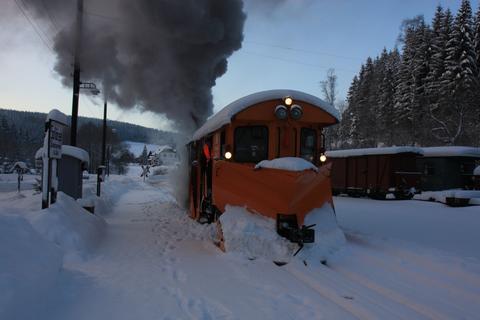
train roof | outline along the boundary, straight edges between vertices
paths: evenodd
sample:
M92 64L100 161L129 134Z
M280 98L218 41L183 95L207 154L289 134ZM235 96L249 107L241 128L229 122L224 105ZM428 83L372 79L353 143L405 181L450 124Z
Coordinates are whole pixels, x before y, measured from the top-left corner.
M287 96L291 96L293 99L309 103L321 109L329 114L339 121L340 118L338 110L333 106L327 102L317 97L300 91L284 89L280 89L278 90L271 90L259 92L248 95L233 102L228 105L208 119L193 135L193 140L197 140L206 135L220 128L226 124L230 123L233 116L253 105L261 102L270 100L281 99Z
M423 154L422 148L405 146L401 146L397 147L372 148L352 149L329 151L326 152L327 157L338 158L343 158L355 156L378 155L394 154L407 153L413 153L421 155Z
M422 148L424 157L469 157L480 158L480 148L460 146L445 146L441 147L426 147Z

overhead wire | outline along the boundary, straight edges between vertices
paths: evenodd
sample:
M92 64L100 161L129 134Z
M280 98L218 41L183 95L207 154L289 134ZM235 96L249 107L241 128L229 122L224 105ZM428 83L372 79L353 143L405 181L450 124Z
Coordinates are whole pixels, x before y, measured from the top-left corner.
M242 50L237 52L262 57L264 58L277 60L289 63L302 65L312 67L314 67L327 70L333 67L329 67L310 63L297 60L290 59L279 57L264 54L245 50ZM333 68L336 70L348 72L357 72L349 69L340 68Z
M257 45L267 47L278 48L283 50L301 52L310 54L319 55L329 56L337 58L351 60L356 61L363 58L347 56L339 55L321 51L318 51L306 49L301 48L291 47L275 44L269 44L256 41L244 40L243 42L249 44Z
M58 33L61 29L57 23L53 12L51 13L47 5L44 0L42 0L40 1L47 14L47 16L52 25L55 30L56 33Z
M258 45L268 47L277 48L285 50L292 51L307 53L317 55L331 56L332 57L357 61L360 58L344 56L325 52L310 50L306 49L289 47L275 44L269 44L263 43L256 41L250 41L244 40L243 43ZM241 50L237 52L239 52L262 57L281 61L285 62L298 64L315 67L323 69L328 69L332 67L327 67L300 61L296 60L288 59L254 52L246 50ZM122 18L118 17L114 17L103 14L90 11L84 11L84 14L87 15L98 18L111 21L122 24L126 23ZM352 70L341 68L334 68L337 70L341 70L349 72L357 72ZM157 29L159 28L151 26L152 29Z
M46 39L49 39L33 21L26 12L26 11L19 1L22 1L22 4L25 5L22 0L14 0L15 3L25 18L29 23L32 27L37 35L48 49L50 52L54 53L54 51L52 47Z

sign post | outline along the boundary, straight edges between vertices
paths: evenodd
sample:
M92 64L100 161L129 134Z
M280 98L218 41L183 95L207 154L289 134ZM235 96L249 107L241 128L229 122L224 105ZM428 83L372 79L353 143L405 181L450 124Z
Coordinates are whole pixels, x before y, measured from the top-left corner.
M58 110L54 109L48 114L45 126L46 136L45 134L42 156L43 163L42 182L42 209L48 208L50 203L56 203L58 186L57 169L57 160L62 158L63 129L67 124L66 116Z

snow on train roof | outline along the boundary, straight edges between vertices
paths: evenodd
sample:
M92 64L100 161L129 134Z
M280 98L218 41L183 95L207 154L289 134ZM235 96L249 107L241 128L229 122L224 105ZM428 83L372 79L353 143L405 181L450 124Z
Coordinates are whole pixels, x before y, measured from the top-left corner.
M422 148L424 157L476 157L480 158L480 148L460 146L446 146L442 147L428 147Z
M228 105L208 119L203 126L196 131L193 136L193 140L197 140L206 135L220 128L224 125L230 123L233 116L238 113L251 106L260 102L269 100L280 99L287 96L291 96L295 102L297 100L309 103L320 108L338 120L340 119L339 112L334 106L319 98L303 92L294 90L270 90L259 92L246 96L235 101Z
M372 148L356 149L339 150L331 151L327 151L326 154L327 157L340 158L355 156L376 155L393 154L406 153L410 153L423 154L422 148L414 147L402 146L397 147Z

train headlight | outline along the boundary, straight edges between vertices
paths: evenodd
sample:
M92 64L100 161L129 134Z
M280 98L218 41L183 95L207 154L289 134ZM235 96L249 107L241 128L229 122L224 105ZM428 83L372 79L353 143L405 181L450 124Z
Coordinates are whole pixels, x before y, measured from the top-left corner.
M287 108L283 105L279 105L275 108L275 112L274 112L277 118L281 120L285 120L288 116L288 112Z
M325 154L321 154L320 159L320 160L322 163L326 161L327 159L326 155Z
M229 151L227 151L227 153L226 151L224 155L225 159L226 159L228 160L232 158L232 153Z
M291 106L293 103L293 99L289 96L288 96L284 98L284 102L286 106Z
M293 105L290 110L290 114L293 120L298 120L302 117L303 113L303 110L301 106L297 105Z

